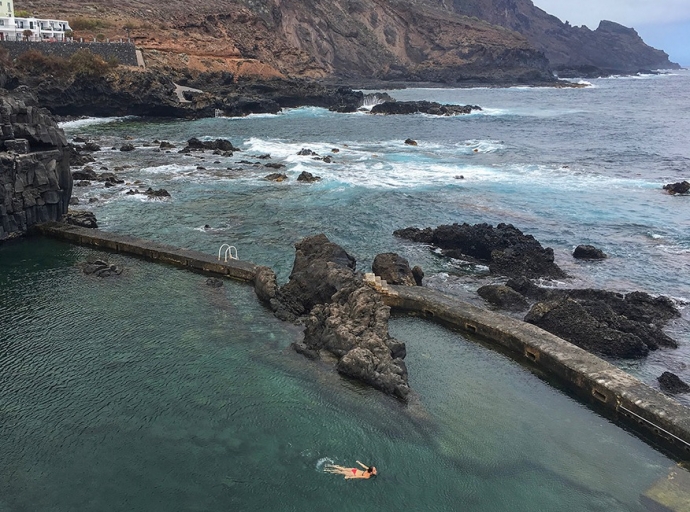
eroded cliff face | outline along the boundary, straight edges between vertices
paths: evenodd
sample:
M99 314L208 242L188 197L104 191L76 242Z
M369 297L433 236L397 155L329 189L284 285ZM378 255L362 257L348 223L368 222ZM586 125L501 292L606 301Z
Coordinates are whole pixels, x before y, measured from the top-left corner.
M670 62L668 54L645 44L635 30L610 21L602 21L596 31L585 27L573 27L535 6L531 0L452 0L452 8L456 13L479 17L493 24L508 28L525 36L533 46L544 53L554 68L566 68L592 66L611 72L634 73L642 69L664 69L679 68L677 64ZM446 0L422 0L432 5L445 5L450 3Z
M47 0L17 1L17 8L31 8L34 12L71 19L82 16L105 20L109 27L76 31L75 36L89 38L100 32L111 38L126 37L126 25L135 42L146 49L160 52L150 59L158 66L187 67L201 71L230 71L236 76L274 77L281 76L425 80L455 82L471 80L500 82L553 81L547 60L522 36L514 32L440 8L408 2L385 0L207 0L196 2L139 0L125 0L116 6L105 0L86 2Z
M22 235L33 225L40 222L59 220L67 211L72 189L72 179L69 168L68 154L65 150L66 140L64 134L47 111L36 106L34 97L26 91L21 89L13 94L0 89L0 125L1 131L0 154L0 241Z

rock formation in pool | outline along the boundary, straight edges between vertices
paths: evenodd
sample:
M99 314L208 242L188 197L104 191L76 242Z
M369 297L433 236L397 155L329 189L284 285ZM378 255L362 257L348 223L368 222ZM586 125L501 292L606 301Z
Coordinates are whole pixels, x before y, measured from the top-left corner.
M491 273L508 277L547 278L562 278L567 276L554 261L554 254L552 248L544 248L533 236L523 234L520 230L509 224L500 224L495 227L485 224L470 225L466 223L461 225L456 223L452 225L442 225L435 229L429 228L421 229L411 227L395 231L393 235L417 242L430 244L439 249L444 256L488 265Z
M637 358L646 356L650 350L655 350L661 347L677 348L678 343L663 332L662 327L670 320L681 315L671 299L661 296L655 297L643 292L632 292L625 295L605 290L589 289L559 289L539 287L527 279L510 279L505 285L527 298L537 301L525 317L525 321L536 325L588 351L605 356L625 358Z
M69 167L69 153L64 133L47 111L37 107L35 96L22 88L12 93L0 90L0 125L2 129L0 147L0 240L22 235L36 223L59 220L67 211L72 191L72 178Z
M305 326L304 340L293 346L298 352L310 358L318 358L329 354L337 359L336 368L339 373L357 379L385 392L403 399L407 397L410 391L404 358L406 354L405 344L391 337L388 331L390 308L384 304L379 294L364 283L362 275L355 271L356 261L342 247L332 243L324 234L306 238L296 244L296 255L289 281L281 287L277 286L276 276L270 268L262 267L256 276L255 287L258 297L272 308L278 318L290 321L301 321Z

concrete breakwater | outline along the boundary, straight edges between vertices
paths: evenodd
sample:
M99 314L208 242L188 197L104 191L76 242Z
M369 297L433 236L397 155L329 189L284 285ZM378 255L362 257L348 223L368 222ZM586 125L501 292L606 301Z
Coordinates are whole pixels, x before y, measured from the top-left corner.
M390 286L376 279L372 285L383 297L384 302L394 310L419 315L471 334L502 350L519 362L536 368L551 377L613 419L669 453L678 460L690 460L690 410L609 363L533 325L473 306L458 299L424 287ZM196 271L228 277L253 284L260 266L238 260L219 261L217 256L148 241L132 237L58 223L46 223L36 227L36 231L42 234L79 244L131 255Z

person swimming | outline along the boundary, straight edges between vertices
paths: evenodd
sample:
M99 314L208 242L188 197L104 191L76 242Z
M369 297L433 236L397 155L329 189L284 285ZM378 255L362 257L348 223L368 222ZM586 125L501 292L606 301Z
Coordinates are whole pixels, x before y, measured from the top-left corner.
M377 475L377 469L373 466L366 466L359 461L355 461L364 469L362 470L355 468L349 468L337 465L328 464L324 466L324 471L330 473L343 475L347 479L367 479Z

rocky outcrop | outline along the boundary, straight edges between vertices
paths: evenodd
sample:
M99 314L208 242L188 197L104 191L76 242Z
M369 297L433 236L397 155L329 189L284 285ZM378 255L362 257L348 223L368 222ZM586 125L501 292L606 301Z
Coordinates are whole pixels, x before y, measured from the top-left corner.
M686 393L690 392L690 386L676 375L670 372L665 372L656 380L658 380L661 390L667 393L671 394Z
M529 304L525 297L508 286L502 285L487 285L480 287L477 291L478 295L491 304L501 309L516 311L522 311L528 308Z
M677 348L677 342L663 332L662 327L671 319L681 315L671 300L665 297L654 297L643 292L632 292L625 295L604 290L588 289L564 289L542 288L525 279L507 281L507 286L525 296L538 301L526 316L525 321L536 325L591 352L607 356L629 358L646 356L649 351L662 347Z
M384 280L389 284L396 285L413 286L417 285L416 279L410 267L407 259L395 253L383 253L376 256L372 264L372 272Z
M598 260L607 258L607 256L602 250L595 247L591 245L578 245L575 249L572 256L576 259L591 259Z
M337 359L336 367L338 372L400 398L406 398L409 393L406 367L403 360L406 354L405 345L391 337L388 332L389 307L384 304L379 294L365 284L361 275L355 271L356 261L341 247L329 241L325 235L318 235L304 239L296 244L295 261L288 283L278 288L274 273L267 267L260 268L255 279L255 289L258 297L272 309L279 318L291 321L299 320L305 324L304 341L295 344L296 351L310 358L318 358L327 353Z
M72 191L73 180L69 170L69 153L66 149L67 142L63 132L46 110L37 107L35 97L25 89L20 89L12 94L0 90L0 124L1 132L0 155L0 240L21 235L36 223L59 220L67 211Z
M686 181L671 183L663 186L663 189L667 191L671 195L680 194L682 195L690 193L690 182Z
M475 110L482 111L481 107L474 105L463 105L441 104L436 102L422 101L388 101L378 104L372 107L370 111L371 114L399 115L421 113L440 116L450 116L468 114ZM409 139L404 142L410 145L417 145L417 143Z
M552 248L543 248L539 242L530 235L526 235L510 224L500 224L495 227L487 224L470 225L466 223L445 225L432 229L407 228L395 231L393 235L418 242L430 244L440 249L443 255L452 258L488 264L491 273L511 277L519 277L524 276L530 278L544 277L549 278L561 278L567 276L554 261L554 254Z
M595 31L584 26L576 27L564 22L535 6L532 0L453 0L450 4L451 9L458 13L470 16L476 16L493 24L513 30L525 36L535 48L543 52L554 68L566 70L586 66L598 69L597 76L608 73L635 73L641 70L679 68L677 64L670 62L666 53L646 45L635 30L611 21L601 21ZM428 0L443 9L448 3L442 0Z

